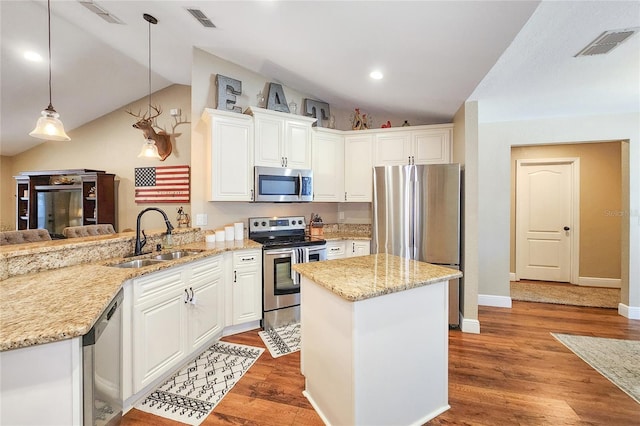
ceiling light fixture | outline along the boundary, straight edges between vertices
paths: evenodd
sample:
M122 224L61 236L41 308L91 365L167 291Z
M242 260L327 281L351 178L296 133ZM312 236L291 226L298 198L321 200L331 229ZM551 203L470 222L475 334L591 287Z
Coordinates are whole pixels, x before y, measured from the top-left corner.
M41 116L38 120L35 128L29 135L40 139L60 141L68 141L70 140L69 136L65 133L63 124L59 119L59 115L52 106L51 59L51 15L50 0L48 0L47 8L48 12L48 31L49 65L49 104L47 108L41 112Z
M372 79L379 80L383 78L383 74L382 72L378 70L373 70L369 75Z
M147 116L151 118L151 95L152 91L151 80L151 25L158 22L156 18L146 13L143 16L144 20L148 22L148 109ZM141 149L138 158L152 158L161 159L156 145L154 140L150 138L147 138Z

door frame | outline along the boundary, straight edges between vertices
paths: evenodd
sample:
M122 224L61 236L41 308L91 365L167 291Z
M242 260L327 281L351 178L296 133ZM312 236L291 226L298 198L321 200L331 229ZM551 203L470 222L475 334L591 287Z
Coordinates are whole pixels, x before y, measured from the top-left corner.
M522 238L522 225L523 221L521 217L524 213L520 207L519 198L519 187L517 179L520 168L529 165L539 165L550 164L554 165L569 164L571 171L571 211L572 231L569 238L570 252L570 283L579 285L579 263L580 211L580 157L568 157L566 158L550 158L522 159L516 160L516 178L515 229L516 235L515 254L516 258L515 267L515 277L516 281L520 281L520 255L522 252L521 247L524 242Z

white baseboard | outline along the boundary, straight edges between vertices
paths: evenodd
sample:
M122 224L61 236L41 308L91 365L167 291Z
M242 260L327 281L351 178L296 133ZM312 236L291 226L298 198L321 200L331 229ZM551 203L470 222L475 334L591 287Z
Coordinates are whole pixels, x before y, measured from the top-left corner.
M462 332L476 334L480 334L480 324L479 320L465 319L460 312L460 328Z
M478 305L485 306L499 307L510 308L512 307L512 301L511 297L507 296L485 295L480 294L478 297Z
M233 326L229 326L224 328L222 335L224 337L260 328L260 320L256 320L258 321L254 321L246 323Z
M578 285L583 286L598 287L617 288L621 288L621 279L608 278L586 277L578 277Z
M623 316L630 319L640 320L640 307L635 307L626 305L622 303L619 303L618 307L618 311L619 315Z
M509 275L509 280L513 282L516 281L517 281L516 278L516 274L512 272L510 272Z

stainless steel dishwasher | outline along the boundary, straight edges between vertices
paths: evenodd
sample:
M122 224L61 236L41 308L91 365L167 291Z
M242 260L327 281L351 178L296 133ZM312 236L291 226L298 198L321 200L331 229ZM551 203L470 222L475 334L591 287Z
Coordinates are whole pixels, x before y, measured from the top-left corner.
M88 333L83 336L83 408L84 426L110 426L119 424L122 417L122 388L121 384L122 370L122 312L123 290L120 290Z

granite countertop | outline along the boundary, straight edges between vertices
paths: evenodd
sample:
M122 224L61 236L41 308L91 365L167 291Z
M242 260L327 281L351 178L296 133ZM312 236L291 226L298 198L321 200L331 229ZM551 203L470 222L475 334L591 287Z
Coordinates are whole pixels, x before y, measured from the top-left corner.
M406 290L463 276L460 271L423 262L411 260L388 254L373 254L373 255L299 264L294 265L294 269L303 276L326 288L347 301L358 301Z
M132 258L116 258L85 264L14 276L0 282L0 351L8 350L72 338L86 334L126 281L133 278L228 251L247 249L261 249L261 245L250 240L241 240L218 243L197 242L173 247L159 253L184 249L201 250L201 252L193 255L140 268L118 268L110 266ZM150 257L154 254L135 257L135 259Z
M355 232L324 232L323 238L327 241L353 240L365 240L370 241L372 236L361 233Z

